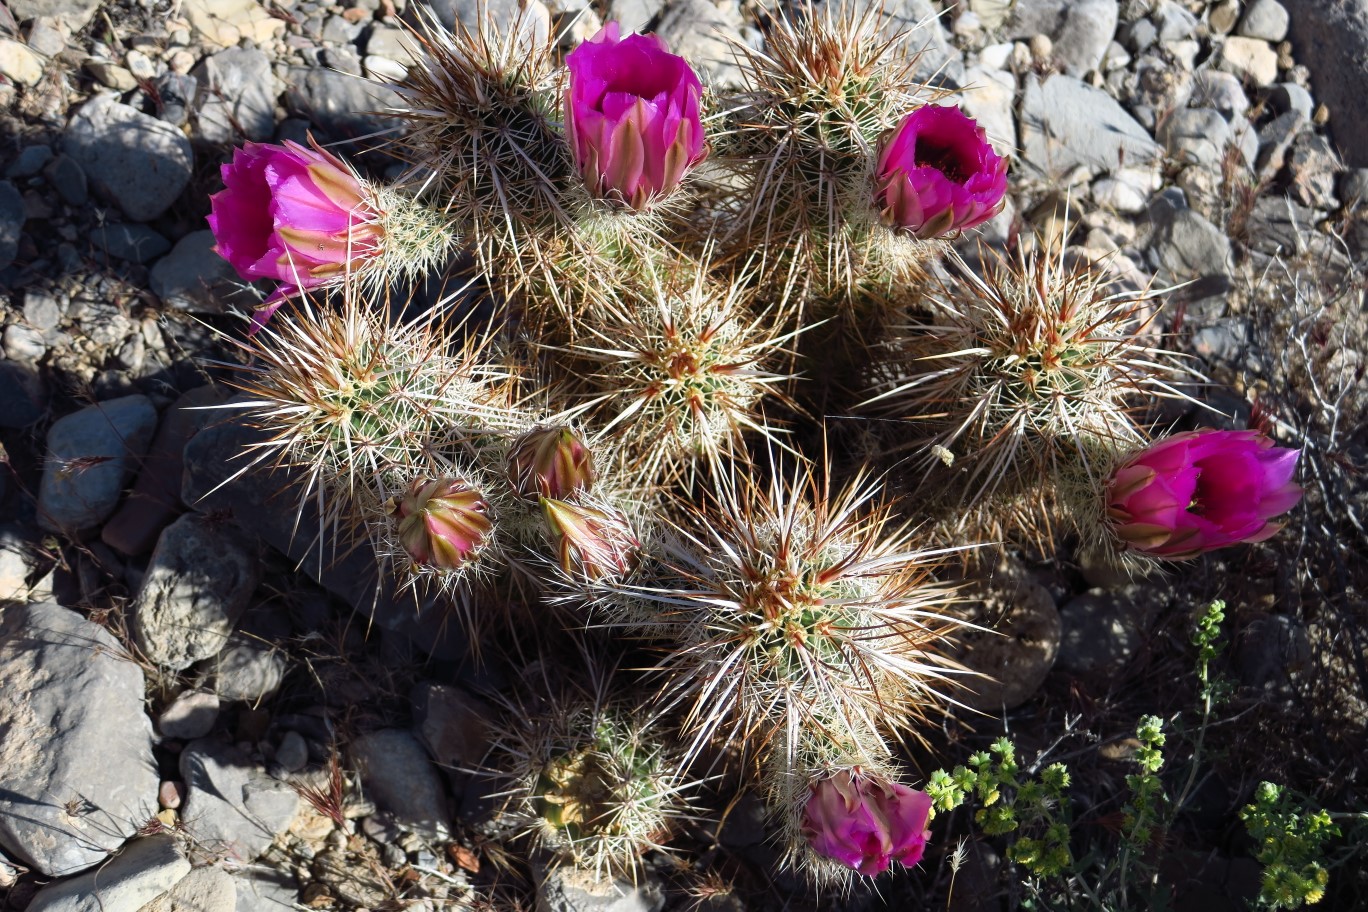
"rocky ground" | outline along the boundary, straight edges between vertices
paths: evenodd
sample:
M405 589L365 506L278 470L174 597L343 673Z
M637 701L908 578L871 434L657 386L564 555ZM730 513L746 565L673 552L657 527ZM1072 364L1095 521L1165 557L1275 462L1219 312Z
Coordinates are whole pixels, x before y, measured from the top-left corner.
M0 909L128 912L463 908L499 877L543 910L832 908L763 875L773 857L753 800L742 801L715 842L698 836L700 881L663 857L645 880L607 893L509 857L481 825L491 799L469 772L483 757L485 701L510 668L471 665L459 633L368 584L362 554L338 562L308 550L273 477L257 472L225 485L247 432L219 422L218 368L254 299L213 251L204 221L219 165L241 141L315 137L357 150L394 123L380 115L390 90L354 77L392 78L410 62L402 25L418 11L401 0L136 0L11 0L0 12L0 601L0 732ZM1227 726L1216 730L1200 818L1173 836L1205 890L1184 893L1185 908L1240 909L1258 875L1230 820L1257 778L1278 778L1340 810L1363 810L1368 688L1362 643L1365 580L1364 268L1368 238L1368 3L1363 0L888 0L890 19L919 28L925 78L951 90L1015 161L1010 206L980 234L995 245L1068 231L1068 243L1135 283L1190 283L1172 297L1165 325L1211 380L1197 396L1242 424L1255 402L1304 453L1307 505L1281 540L1134 584L1062 558L1007 567L985 593L983 613L1016 634L1015 649L978 644L980 662L1004 675L1004 688L925 763L948 766L1005 726L1027 750L1064 745L1088 783L1126 772L1096 749L1128 733L1141 711L1174 712L1188 705L1185 619L1217 594L1232 604L1232 643L1222 667L1240 686ZM606 19L657 32L722 88L738 79L724 36L762 43L764 13L729 0L615 0L590 7L528 0L525 10L572 45ZM986 842L959 875L953 908L1010 908L1022 895ZM848 903L865 909L945 899L951 878L942 846L915 872ZM1329 905L1348 909L1367 899L1358 859L1337 870ZM432 0L439 18L476 24L473 0ZM490 0L488 16L509 19L517 0ZM395 163L371 152L367 163L381 173Z

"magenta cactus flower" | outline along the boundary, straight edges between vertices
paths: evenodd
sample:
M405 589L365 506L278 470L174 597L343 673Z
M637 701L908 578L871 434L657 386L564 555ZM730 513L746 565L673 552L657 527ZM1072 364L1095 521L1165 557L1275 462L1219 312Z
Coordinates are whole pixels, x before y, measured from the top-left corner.
M270 279L282 283L253 317L254 329L263 325L288 296L344 278L350 266L380 253L384 237L381 215L363 182L339 159L316 145L311 149L288 140L282 145L248 143L235 151L232 161L220 168L225 189L213 195L208 222L217 242L215 248L245 280Z
M398 521L398 536L400 543L412 561L419 566L452 571L468 566L487 542L493 526L489 513L489 507L481 492L463 480L456 478L429 479L419 478L412 482L405 494L392 504L391 513Z
M907 231L919 239L938 238L981 224L1001 210L1007 185L1007 159L997 155L987 140L985 130L957 107L926 105L908 114L893 132L880 156L876 172L877 196L884 224Z
M858 768L840 771L813 784L802 822L802 831L815 853L869 876L880 874L895 860L909 867L922 858L929 835L928 824L933 802L929 795L878 775L865 773Z
M669 53L660 37L632 34L622 39L618 22L609 22L594 36L566 56L570 85L564 97L565 127L577 169L594 196L620 202L635 210L646 208L655 198L668 194L707 153L700 113L702 86L696 74L683 58Z
M1171 436L1137 453L1111 475L1105 491L1107 515L1111 530L1131 550L1176 561L1237 543L1264 541L1282 528L1274 518L1290 510L1301 498L1302 490L1292 480L1300 450L1274 446L1273 441L1256 430L1202 430Z
M566 499L591 488L595 478L593 455L580 437L570 427L556 426L535 429L521 436L510 449L507 462L507 475L511 488L523 499L536 500L540 497Z

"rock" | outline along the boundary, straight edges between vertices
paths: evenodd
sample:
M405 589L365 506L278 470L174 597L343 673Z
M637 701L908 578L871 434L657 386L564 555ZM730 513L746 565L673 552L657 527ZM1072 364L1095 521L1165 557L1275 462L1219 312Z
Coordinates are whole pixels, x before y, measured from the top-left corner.
M62 306L55 297L38 289L29 289L24 292L22 309L25 322L34 328L46 333L56 329L64 315Z
M1322 237L1315 232L1315 225L1321 218L1316 212L1287 197L1271 195L1260 197L1256 202L1248 222L1249 246L1269 256L1278 255L1285 256L1302 255L1308 253L1317 239Z
M1278 0L1251 0L1236 30L1237 35L1273 43L1278 43L1286 38L1289 27L1289 12Z
M487 724L490 711L486 704L457 687L429 682L423 682L414 687L411 697L416 732L436 764L449 770L474 769L484 758L491 744Z
M367 55L384 57L406 68L416 60L413 50L414 42L400 29L383 25L378 25L372 28L365 50Z
M1148 203L1148 194L1131 183L1114 177L1104 177L1092 184L1092 199L1097 206L1120 213L1133 214L1144 211Z
M0 39L0 73L15 83L28 86L36 85L43 77L43 63L40 57L29 49L25 44L8 39Z
M945 19L940 8L927 0L888 0L882 3L871 0L844 0L858 11L875 6L882 22L881 34L889 39L903 33L908 50L919 54L913 69L914 78L935 86L954 89L965 85L963 60L945 27Z
M1014 39L1028 39L1036 35L1048 35L1053 44L1052 57L1067 75L1080 77L1099 66L1109 44L1115 35L1119 16L1118 0L1018 0L1007 26L1007 36Z
M138 87L138 82L129 70L110 61L99 58L88 58L84 64L84 68L102 85L121 93L131 91Z
M38 174L42 169L53 157L53 151L49 145L30 145L24 147L11 163L5 169L4 176L9 179L28 177Z
M248 605L260 577L260 563L230 525L226 528L189 512L162 531L133 604L133 635L149 660L177 672L220 653Z
M237 897L238 892L234 877L220 868L213 866L196 867L168 891L142 908L137 912L235 912L238 906ZM243 912L262 912L262 906L253 905L244 907Z
M187 741L203 737L212 730L218 718L220 705L217 694L199 691L187 691L176 698L159 716L157 726L163 736Z
M13 361L33 365L40 361L46 353L46 345L43 333L34 328L18 324L11 324L5 328L0 344L6 357Z
M1231 264L1231 243L1221 230L1192 209L1160 197L1150 206L1150 218L1153 229L1149 245L1150 252L1157 269L1159 282L1173 284L1201 278L1217 278L1221 281L1212 286L1223 290L1228 286Z
M1315 110L1315 103L1310 93L1303 87L1294 83L1276 83L1268 90L1267 101L1269 108L1276 114L1291 112L1298 113L1303 121L1310 122Z
M740 34L745 24L735 0L723 0L716 4L708 0L674 0L661 16L655 31L667 44L672 52L683 57L693 65L704 83L716 90L738 89L741 84L741 72L734 62L732 46L722 36Z
M1212 33L1216 35L1227 35L1234 29L1239 17L1241 7L1240 0L1222 0L1211 6L1208 14L1208 24Z
M27 546L21 530L13 526L0 526L0 602L15 600L23 600L28 590L27 581L30 571L28 564L24 557Z
M645 32L654 18L658 15L664 4L664 0L609 0L607 19L620 22L623 34L630 32Z
M309 761L309 751L307 743L301 734L294 731L287 731L282 737L275 751L275 760L286 772L297 772L305 768Z
M1195 106L1215 109L1219 111L1230 121L1241 119L1249 108L1250 102L1239 79L1232 74L1216 70L1204 69L1194 74L1190 103Z
M226 701L241 701L255 704L271 696L279 689L287 669L287 658L278 650L252 639L238 637L219 654L214 664L214 687L220 698Z
M365 136L392 128L397 123L394 118L364 112L383 110L400 102L392 89L355 77L315 67L291 67L286 78L286 102L290 112L306 118L339 139Z
M196 32L211 43L223 47L235 47L244 37L260 45L283 34L286 25L284 21L273 18L264 6L254 0L184 0L180 8L182 14Z
M1338 207L1335 191L1336 176L1343 168L1334 150L1323 136L1308 132L1300 135L1294 142L1286 158L1291 194L1301 204L1314 208L1332 210Z
M992 713L1013 709L1025 702L1038 691L1053 666L1059 650L1061 633L1060 615L1053 598L1018 562L1003 557L990 576L971 581L965 600L972 600L972 621L991 627L991 631L966 630L957 637L962 647L957 660L981 676L966 680L967 691L957 692L956 698L973 708Z
M990 141L1000 154L1008 155L1017 147L1017 141L1014 108L1016 85L1014 77L1009 73L974 66L966 69L964 76L966 87L960 97L961 108L983 127Z
M4 786L0 793L0 848L50 877L71 875L103 861L155 813L158 778L152 751L152 726L143 710L144 675L111 634L74 612L47 601L23 606L11 605L0 612L0 673L7 695L0 703L0 769L4 770Z
M47 437L47 458L41 482L38 502L39 524L46 531L74 534L96 526L110 515L116 507L125 483L149 444L157 419L156 411L145 396L133 395L93 405L60 419L49 429Z
M29 426L43 416L46 395L39 374L27 366L9 361L0 361L0 428L21 428Z
M1066 75L1053 75L1042 81L1032 75L1027 77L1022 100L1019 126L1023 163L1039 175L1060 179L1081 165L1095 173L1112 170L1122 165L1139 166L1156 161L1161 151L1141 125L1105 92Z
M449 31L459 21L472 31L481 29L481 11L484 15L484 27L503 33L511 25L518 27L520 33L539 41L545 41L549 33L549 14L541 3L525 7L516 0L426 0L422 3L410 3L404 13L404 18L411 26L418 26L421 20L419 9L429 9ZM544 11L548 18L546 24L540 21Z
M1221 162L1232 139L1230 125L1220 112L1210 108L1183 108L1175 111L1160 124L1157 137L1165 146L1170 156L1178 162L1198 165L1212 171L1219 171Z
M242 282L233 266L213 250L215 243L213 231L206 229L189 233L180 239L170 253L153 266L149 278L150 287L166 306L193 313L218 314L230 312L229 299L237 295L247 306L255 299L242 295Z
M233 867L240 867L252 861L269 847L276 835L287 828L298 810L299 796L290 786L271 777L237 749L208 740L200 740L187 745L180 758L180 771L188 789L181 816L190 827L199 848Z
M1338 186L1338 198L1344 205L1347 210L1353 211L1359 209L1368 199L1368 167L1347 170L1341 174ZM0 426L4 426L3 420L0 420Z
M351 743L351 753L369 795L381 809L390 812L401 826L430 841L440 841L449 837L450 810L441 778L418 739L408 730L386 729L360 736Z
M1297 15L1291 19L1289 36L1300 60L1316 62L1310 77L1315 97L1327 106L1331 115L1331 128L1335 144L1350 167L1368 167L1368 119L1361 116L1363 99L1368 97L1368 0L1297 0L1295 7Z
M1150 16L1157 29L1157 40L1161 42L1177 41L1190 38L1196 33L1198 21L1196 16L1173 0L1162 0Z
M50 16L39 16L30 23L28 35L28 47L38 53L47 57L54 57L67 49L70 37L70 30L61 20Z
M1306 628L1297 619L1284 615L1267 615L1254 620L1241 632L1235 657L1242 685L1259 689L1271 689L1289 682L1290 673L1306 665L1312 656L1312 650Z
M1257 166L1260 174L1271 177L1283 167L1288 149L1308 123L1297 110L1290 110L1275 117L1261 128L1258 135L1259 147Z
M100 4L98 0L10 0L8 5L15 20L19 22L42 17L58 19L72 31L78 31L86 25L94 15Z
M48 181L67 204L73 206L84 206L88 200L88 184L86 173L76 161L66 154L59 154L44 170L44 174Z
M1061 668L1072 673L1088 676L1106 676L1119 671L1142 646L1157 607L1139 586L1117 591L1091 590L1070 600L1060 611L1062 632L1058 663Z
M1267 42L1251 38L1233 36L1225 39L1220 49L1216 64L1219 69L1229 72L1258 86L1268 85L1276 81L1278 73L1278 54Z
M191 73L206 90L207 94L197 113L198 137L206 142L228 145L239 143L244 139L260 142L271 139L275 129L275 107L280 88L272 69L271 60L264 52L256 48L232 47L203 59Z
M298 888L293 877L285 871L265 866L259 866L237 873L234 878L238 897L238 912L295 912L300 897Z
M12 264L18 252L19 244L26 216L26 211L23 197L10 181L0 181L0 269L4 269Z
M666 897L659 879L649 872L639 877L635 883L629 881L601 879L591 873L567 866L549 870L534 862L533 873L538 892L536 909L540 912L659 912L665 905Z
M170 242L162 235L145 225L138 224L114 223L101 226L92 231L90 237L92 244L111 258L137 263L145 263L165 253L171 246Z
M408 72L408 65L402 64L385 57L373 55L367 55L363 61L363 71L368 77L381 82L398 82L404 79Z
M29 912L140 912L149 903L172 888L192 870L171 835L158 835L135 840L97 869L67 880L52 884L40 890L28 907Z
M170 125L146 115L108 96L100 95L83 105L68 123L63 135L63 150L81 166L96 191L115 202L133 221L148 221L160 215L178 198L190 179L193 160L191 146L185 135Z

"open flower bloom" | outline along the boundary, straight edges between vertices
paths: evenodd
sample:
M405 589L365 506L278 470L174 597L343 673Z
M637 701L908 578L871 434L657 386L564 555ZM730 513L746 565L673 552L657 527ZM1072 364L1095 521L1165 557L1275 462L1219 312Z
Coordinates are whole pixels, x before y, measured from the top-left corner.
M594 195L620 201L634 209L643 209L654 198L672 191L687 172L707 155L700 113L702 83L684 58L671 54L659 37L633 34L621 39L619 22L609 22L594 36L566 56L570 84L564 98L565 125L577 169Z
M928 823L933 801L928 794L875 775L856 770L842 770L814 784L803 816L802 831L815 853L867 875L876 875L886 871L894 859L909 867L921 859L929 836Z
M926 105L907 115L893 133L880 156L876 172L877 198L885 224L906 230L921 240L940 237L981 224L1001 210L1007 185L1007 160L996 154L981 127L957 107Z
M1269 438L1254 430L1204 430L1174 435L1134 455L1109 478L1106 491L1107 517L1116 536L1133 550L1167 559L1183 559L1241 542L1257 542L1269 538L1282 527L1272 519L1290 510L1300 499L1302 491L1292 480L1300 450L1276 447Z
M384 235L379 213L361 180L338 158L316 146L310 149L288 140L282 145L251 143L235 150L232 161L220 168L225 189L213 195L208 222L217 242L215 248L245 280L272 279L282 283L253 317L256 328L262 326L287 297L345 277L349 266L380 253Z
M416 565L445 570L456 570L470 563L488 540L493 526L489 513L489 506L480 492L463 480L455 478L433 479L419 478L412 483L404 496L395 500L390 512L398 521L398 538L404 550Z

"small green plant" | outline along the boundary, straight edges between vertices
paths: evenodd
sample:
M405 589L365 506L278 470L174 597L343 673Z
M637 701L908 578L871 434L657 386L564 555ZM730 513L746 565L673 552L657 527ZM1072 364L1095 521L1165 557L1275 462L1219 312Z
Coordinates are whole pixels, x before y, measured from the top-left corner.
M1240 815L1250 835L1257 843L1256 858L1264 867L1258 902L1260 907L1271 909L1295 909L1307 904L1316 904L1323 898L1330 875L1324 863L1324 843L1340 834L1340 829L1334 825L1330 814L1324 810L1308 811L1282 787L1266 781L1255 790L1255 801L1242 809Z

